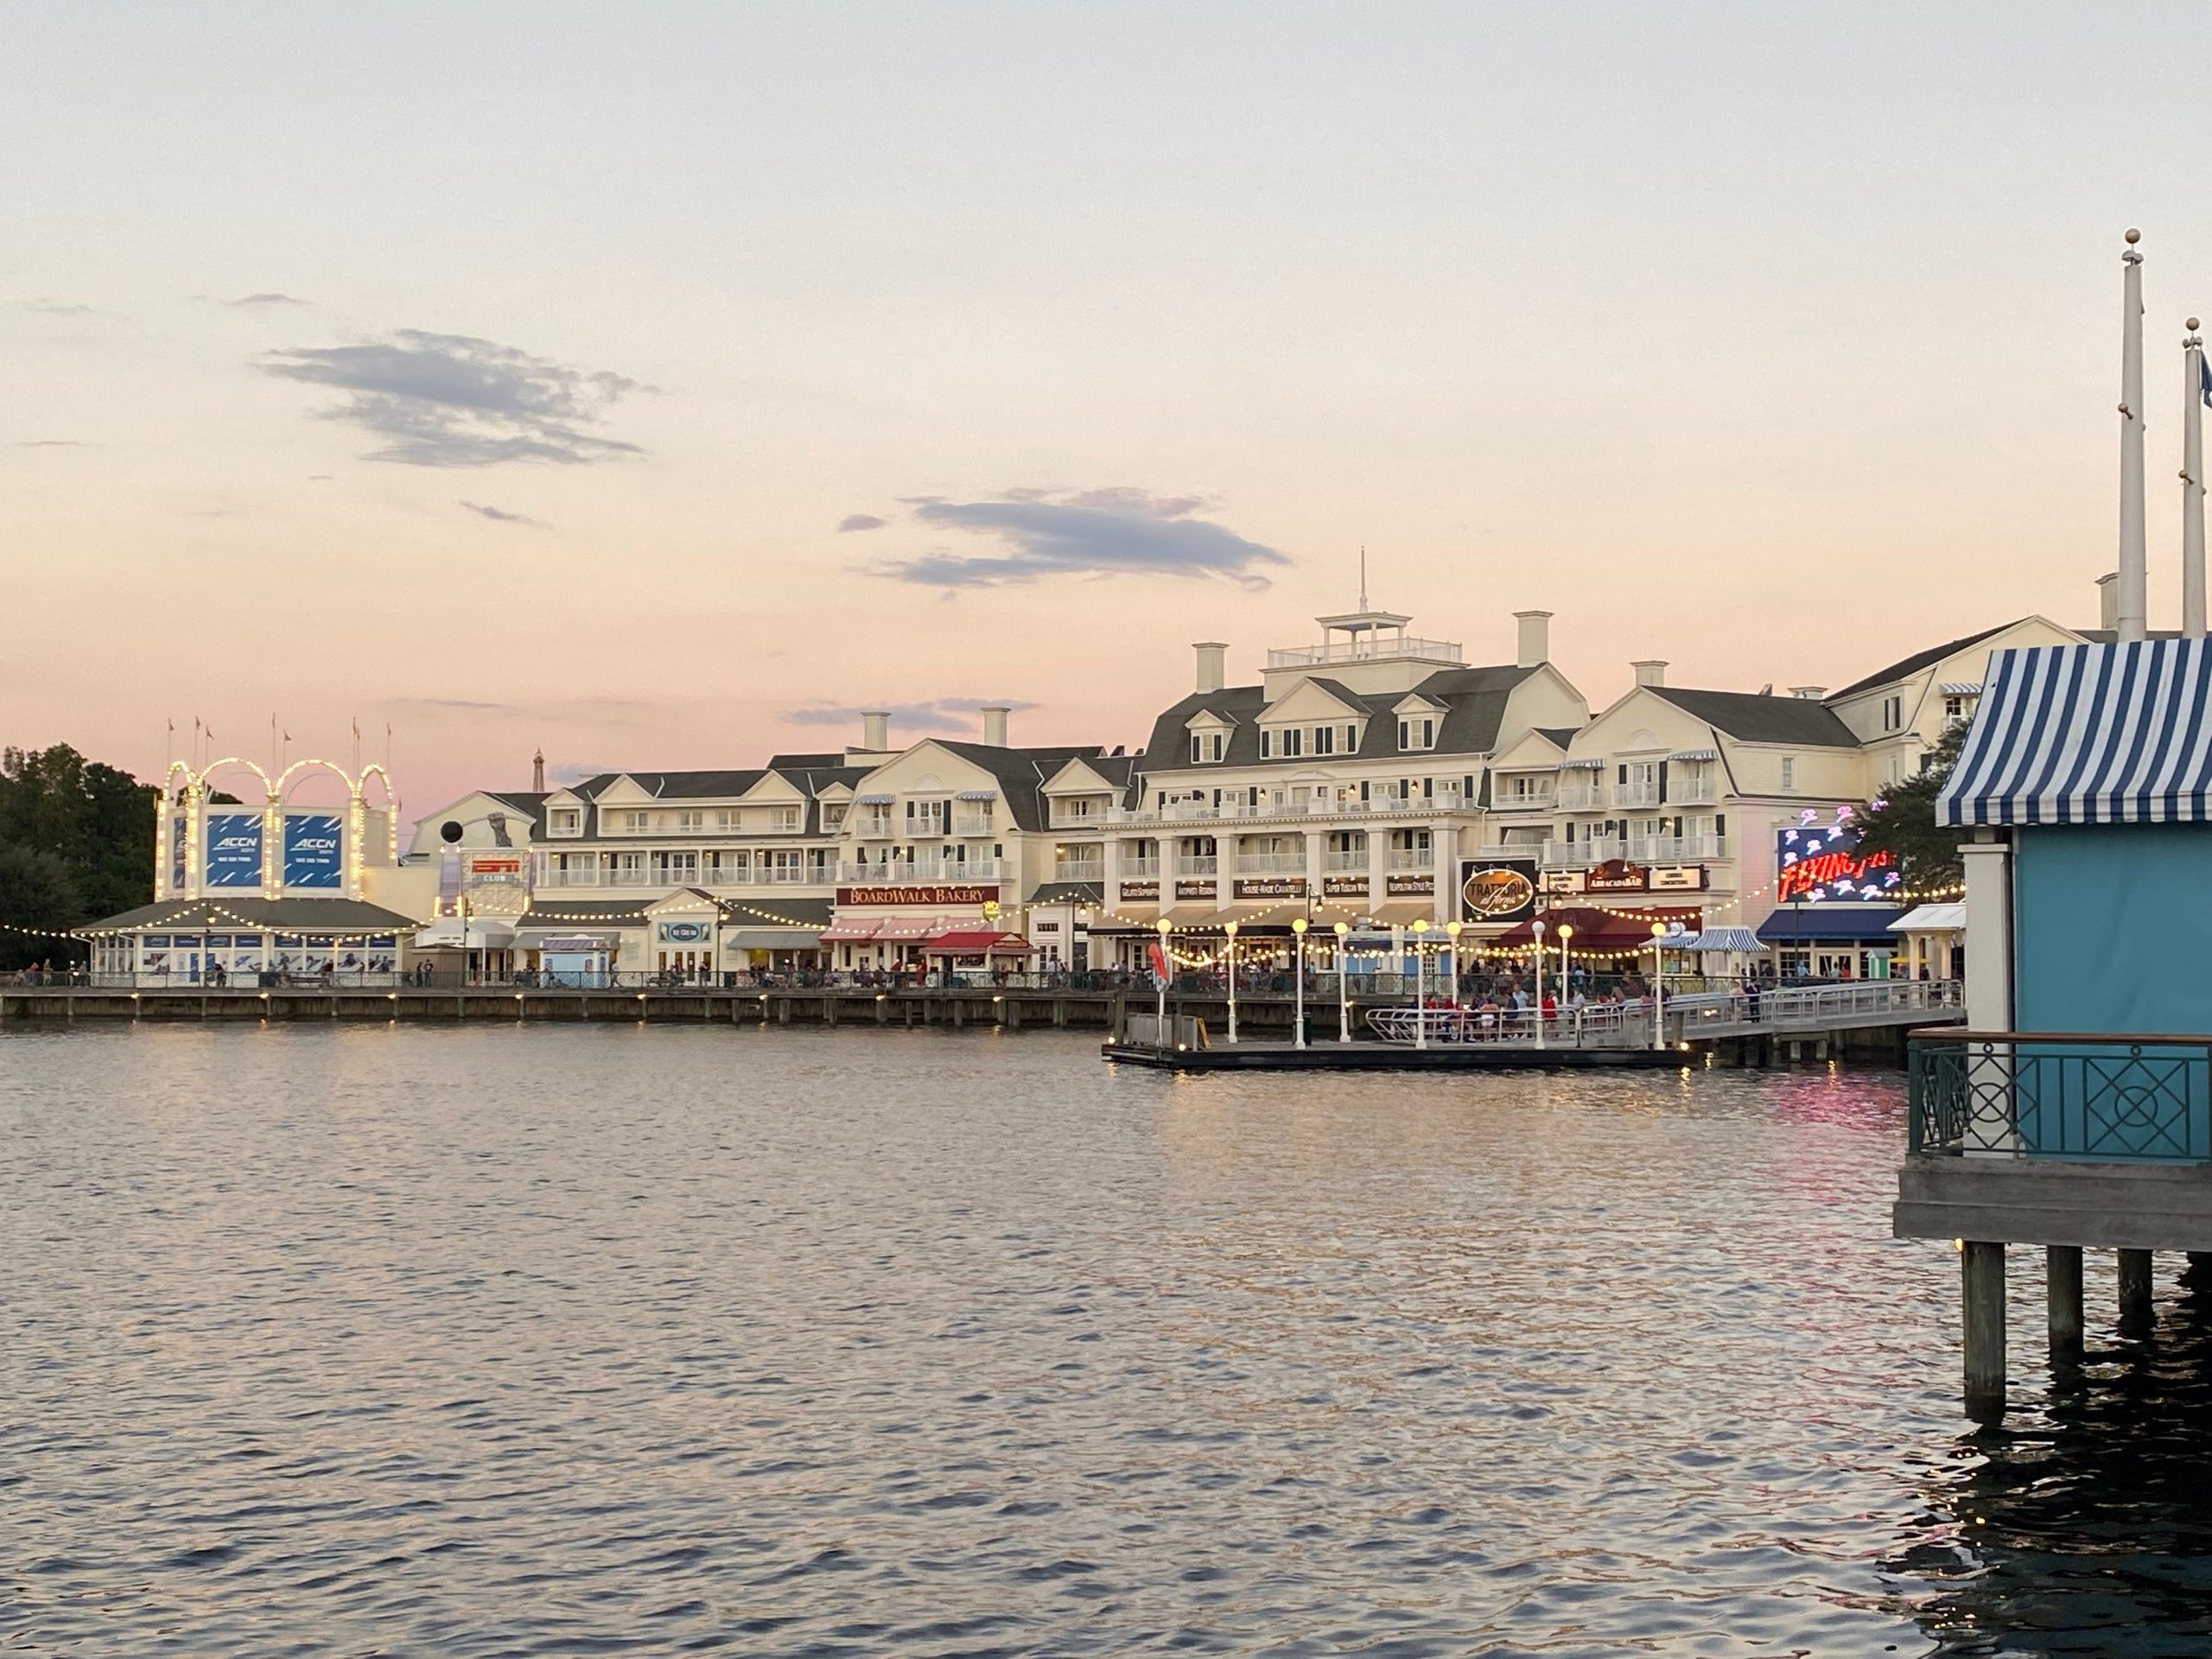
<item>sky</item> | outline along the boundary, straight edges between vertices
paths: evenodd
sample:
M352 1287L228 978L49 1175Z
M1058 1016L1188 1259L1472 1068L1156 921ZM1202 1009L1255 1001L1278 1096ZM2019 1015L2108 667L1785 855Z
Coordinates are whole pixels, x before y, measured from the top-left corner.
M410 807L526 782L536 747L557 779L621 767L728 766L858 741L858 710L893 708L895 734L972 734L979 703L1012 702L1015 741L1142 742L1153 714L1190 689L1192 640L1229 640L1234 683L1354 601L1363 544L1372 598L1480 661L1511 661L1515 609L1551 609L1554 660L1600 709L1654 656L1681 685L1840 684L1922 646L2030 612L2084 625L2116 544L2120 232L2145 231L2152 622L2177 610L2181 320L2212 306L2212 191L2205 188L2212 8L2193 6L1139 4L47 5L18 2L0 75L0 741L66 742L150 777L203 720L223 750L266 759L274 715L291 755L391 757Z

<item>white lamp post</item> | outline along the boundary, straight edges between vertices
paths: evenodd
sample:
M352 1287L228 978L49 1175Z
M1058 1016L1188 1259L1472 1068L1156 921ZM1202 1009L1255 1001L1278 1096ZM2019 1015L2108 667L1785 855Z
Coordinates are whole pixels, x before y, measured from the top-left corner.
M1167 984L1170 942L1173 924L1163 915L1155 924L1159 936L1160 960L1156 969L1157 993L1156 1040L1159 1047L1164 1050L1170 1046L1166 1025L1166 994Z
M1339 1042L1351 1042L1351 1037L1349 1021L1348 974L1348 937L1351 930L1348 922L1338 921L1332 929L1336 938L1336 961L1339 988Z
M1455 919L1446 923L1445 930L1450 939L1451 967L1451 987L1450 1000L1454 1011L1459 1007L1459 981L1460 964L1458 951L1463 925L1459 920Z
M1544 964L1543 957L1546 923L1538 918L1531 923L1535 944L1535 1046L1541 1050L1545 1045L1543 1004Z
M1232 920L1224 925L1228 979L1228 1041L1234 1046L1238 1040L1236 938L1240 925Z
M1665 1048L1663 1018L1663 941L1669 931L1664 924L1656 922L1651 925L1654 955L1653 1001L1653 1047L1657 1050Z
M1426 1048L1426 935L1431 925L1426 918L1419 918L1412 925L1415 938L1416 974L1416 1048Z
M1294 1046L1302 1050L1306 1046L1306 1018L1304 1002L1305 940L1309 924L1306 917L1294 918L1291 925L1294 934L1295 1020Z
M1560 998L1563 1007L1570 999L1571 990L1570 954L1571 940L1574 931L1571 924L1562 923L1557 930L1561 956L1560 973ZM1580 1022L1578 1012L1576 1024L1576 1047L1580 1046Z

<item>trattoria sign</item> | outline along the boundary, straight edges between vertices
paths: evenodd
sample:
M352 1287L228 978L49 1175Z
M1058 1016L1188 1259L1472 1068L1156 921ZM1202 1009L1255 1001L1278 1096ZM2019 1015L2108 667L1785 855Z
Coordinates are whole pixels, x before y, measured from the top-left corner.
M1001 893L996 884L988 885L915 885L837 888L836 901L838 909L922 906L945 907L976 906L998 900Z

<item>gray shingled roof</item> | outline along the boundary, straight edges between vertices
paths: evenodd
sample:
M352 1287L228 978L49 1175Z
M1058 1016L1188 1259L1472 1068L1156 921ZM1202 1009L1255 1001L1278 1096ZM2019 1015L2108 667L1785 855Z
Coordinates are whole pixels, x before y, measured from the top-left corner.
M2016 624L2007 622L1916 653L1831 694L1828 700L1832 702L1898 681L1953 654L1994 635Z
M90 924L88 931L143 931L184 927L219 932L245 927L304 933L391 933L415 929L419 924L404 915L362 901L340 898L285 897L275 899L226 896L212 899L179 899L158 901Z
M1744 741L1858 748L1859 740L1825 702L1769 695L1654 686L1651 692L1730 736Z

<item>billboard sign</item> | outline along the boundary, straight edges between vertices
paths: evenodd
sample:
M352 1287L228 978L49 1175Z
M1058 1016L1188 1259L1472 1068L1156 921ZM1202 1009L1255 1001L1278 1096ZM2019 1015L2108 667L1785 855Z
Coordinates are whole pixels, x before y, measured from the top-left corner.
M172 896L181 895L186 887L188 877L188 818L181 809L174 811L171 819L170 874L169 889Z
M1535 860L1463 861L1460 868L1460 914L1463 920L1509 923L1527 919L1535 913L1537 893L1537 866Z
M681 944L693 944L712 942L715 925L710 921L675 920L660 922L656 925L659 942Z
M1863 857L1859 854L1859 828L1847 819L1828 826L1804 823L1777 831L1777 904L1783 905L1846 901L1890 901L1902 887L1902 875L1890 853L1878 852Z
M284 822L283 880L285 887L314 890L337 890L342 887L342 823L335 814L295 813L287 816Z
M258 813L210 814L206 821L205 885L210 888L259 888L262 878L263 847L263 819Z

